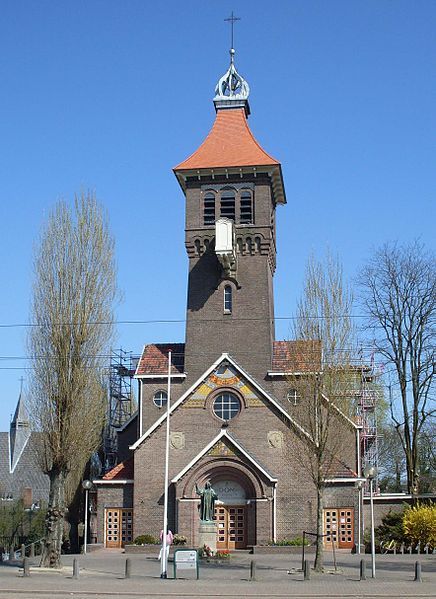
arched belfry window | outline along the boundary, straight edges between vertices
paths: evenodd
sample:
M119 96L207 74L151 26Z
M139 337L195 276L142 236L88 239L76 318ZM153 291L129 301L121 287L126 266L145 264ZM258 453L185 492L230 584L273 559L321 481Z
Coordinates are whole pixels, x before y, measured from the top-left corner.
M242 190L240 197L240 224L251 224L254 222L253 197L252 193L247 190Z
M232 288L229 284L224 287L224 312L227 313L231 313L232 311Z
M226 189L221 192L220 213L221 218L227 218L235 221L235 191L232 189Z
M215 195L211 192L207 192L204 197L204 225L214 225L215 221Z

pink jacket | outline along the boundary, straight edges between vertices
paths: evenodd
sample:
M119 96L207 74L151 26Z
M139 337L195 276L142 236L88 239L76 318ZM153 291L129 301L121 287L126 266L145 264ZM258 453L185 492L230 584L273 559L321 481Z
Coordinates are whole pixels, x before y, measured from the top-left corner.
M173 542L174 536L171 530L168 530L166 537L166 539L167 545L171 545ZM161 530L160 535L160 539L162 543L163 540L163 530Z

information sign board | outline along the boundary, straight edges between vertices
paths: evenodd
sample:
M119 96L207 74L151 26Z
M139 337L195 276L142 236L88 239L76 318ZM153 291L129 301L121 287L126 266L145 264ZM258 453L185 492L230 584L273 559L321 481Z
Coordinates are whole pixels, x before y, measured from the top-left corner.
M196 570L197 580L199 577L199 571L198 554L197 550L193 549L176 549L174 553L174 578L177 578L177 570Z

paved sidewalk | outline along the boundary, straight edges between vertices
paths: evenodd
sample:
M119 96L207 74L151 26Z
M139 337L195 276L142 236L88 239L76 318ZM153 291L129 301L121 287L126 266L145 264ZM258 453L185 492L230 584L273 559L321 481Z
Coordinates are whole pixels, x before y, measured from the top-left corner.
M330 555L326 556L327 573L320 575L311 574L311 580L303 581L300 557L293 555L263 555L233 554L229 562L215 563L201 562L199 582L189 572L184 579L173 580L173 562L168 565L169 580L160 580L160 563L154 558L147 558L142 555L130 555L131 565L131 578L124 579L126 555L116 550L101 550L83 556L63 556L63 569L55 572L32 568L30 577L23 577L21 568L17 565L0 565L0 599L63 599L67 597L82 599L123 597L124 599L161 597L178 598L198 597L235 599L248 598L314 597L337 598L359 597L372 598L385 597L389 598L416 597L436 598L436 555L377 556L376 579L370 579L370 556L358 556L347 553L338 553L338 570L335 574ZM423 583L413 582L415 560L421 561ZM359 564L362 557L366 560L368 581L359 581ZM80 574L78 579L72 579L72 563L74 557L79 560ZM252 559L256 560L256 581L249 581L249 566Z

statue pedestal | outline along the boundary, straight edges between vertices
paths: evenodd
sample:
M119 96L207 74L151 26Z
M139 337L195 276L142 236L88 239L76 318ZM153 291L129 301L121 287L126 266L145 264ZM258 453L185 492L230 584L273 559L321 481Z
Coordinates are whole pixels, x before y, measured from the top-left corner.
M199 528L199 543L198 541L199 547L207 546L214 552L216 552L217 530L216 523L213 521L200 521Z

